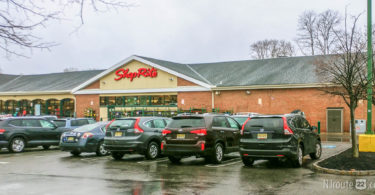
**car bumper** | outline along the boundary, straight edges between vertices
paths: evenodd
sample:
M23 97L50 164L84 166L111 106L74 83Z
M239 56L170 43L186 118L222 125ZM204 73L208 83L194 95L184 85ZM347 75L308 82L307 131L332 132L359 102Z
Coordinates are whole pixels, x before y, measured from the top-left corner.
M104 142L104 146L106 150L113 152L123 152L130 153L134 152L143 153L146 149L143 143L144 142L142 142L135 140L128 140L112 139L108 139L106 138Z
M0 149L3 148L8 147L9 146L9 142L7 141L0 141Z
M74 143L68 143L64 142L66 143L60 143L60 150L65 151L71 151L88 152L95 152L97 149L97 144L95 143L78 142Z
M242 157L246 157L258 159L280 158L292 158L296 156L297 154L297 149L292 147L287 147L289 148L284 148L277 150L268 150L252 149L248 149L240 148L240 154Z
M163 144L162 154L166 156L176 156L180 157L191 156L206 156L212 153L212 149L210 148L206 148L204 147L202 151L202 144L204 144L204 142L198 142L198 143L193 145L189 144L190 145L178 144Z

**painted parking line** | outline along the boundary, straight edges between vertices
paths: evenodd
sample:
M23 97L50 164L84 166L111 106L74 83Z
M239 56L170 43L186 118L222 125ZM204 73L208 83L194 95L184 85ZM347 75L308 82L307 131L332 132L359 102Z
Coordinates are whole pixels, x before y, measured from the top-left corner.
M8 164L10 162L1 162L0 160L0 164Z
M231 165L236 164L240 162L242 162L242 160L238 158L234 158L236 159L226 160L228 161L223 161L222 164L210 164L204 165L207 167L222 167Z
M161 159L149 161L140 161L136 163L145 164L151 164L155 163L164 162L170 160L167 158L161 158Z

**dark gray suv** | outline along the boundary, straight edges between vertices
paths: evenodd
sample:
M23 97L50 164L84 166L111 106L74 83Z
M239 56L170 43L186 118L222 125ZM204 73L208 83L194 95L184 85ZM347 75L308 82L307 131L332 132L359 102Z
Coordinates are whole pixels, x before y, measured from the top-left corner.
M158 117L134 117L128 118L117 119L112 122L107 129L106 135L104 139L104 145L105 149L111 152L113 158L117 160L121 159L126 153L135 153L144 154L147 159L153 159L157 158L160 154L160 147L162 136L161 132L165 127L170 119L166 118Z
M44 118L32 117L13 117L7 118L0 119L0 148L4 147L8 148L10 152L22 152L25 147L30 147L43 146L44 149L48 149L52 145L59 145L60 137L65 130L57 127L57 126L48 120Z
M308 155L313 159L316 159L320 158L322 152L320 136L316 133L316 127L311 126L303 116L296 114L287 114L285 115L267 115L255 116L247 120L244 124L241 131L240 148L240 152L243 163L247 166L252 165L255 159L265 159L273 161L280 159L289 159L295 167L301 167L303 162L303 156Z

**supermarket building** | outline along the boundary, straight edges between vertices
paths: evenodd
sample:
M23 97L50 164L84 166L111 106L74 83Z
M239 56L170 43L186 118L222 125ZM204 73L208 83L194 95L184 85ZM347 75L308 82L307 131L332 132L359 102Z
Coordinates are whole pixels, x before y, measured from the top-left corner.
M139 115L161 115L168 116L187 111L194 112L209 112L213 111L234 113L239 112L254 112L266 114L283 114L298 109L302 110L311 124L315 126L319 120L323 131L339 133L349 131L349 110L341 98L324 94L320 89L322 85L316 72L315 62L319 56L292 57L260 60L252 60L194 64L183 64L139 56L131 56L105 70L97 70L31 75L12 75L0 74L0 114L23 115L21 114L40 115L51 114L66 117L74 116L81 117L94 117L98 120L107 120L116 117ZM356 113L356 119L366 119L366 101L360 101Z

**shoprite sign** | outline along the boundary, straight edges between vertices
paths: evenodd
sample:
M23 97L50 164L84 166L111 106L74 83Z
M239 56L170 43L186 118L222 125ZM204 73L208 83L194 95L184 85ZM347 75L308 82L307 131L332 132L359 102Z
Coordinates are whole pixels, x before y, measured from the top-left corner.
M142 76L145 77L150 77L152 78L157 77L157 70L154 68L140 68L139 67L138 72L129 72L129 69L127 69L119 68L115 73L117 77L115 80L118 81L124 78L127 78L131 80L129 81L133 81L134 78L138 78Z

